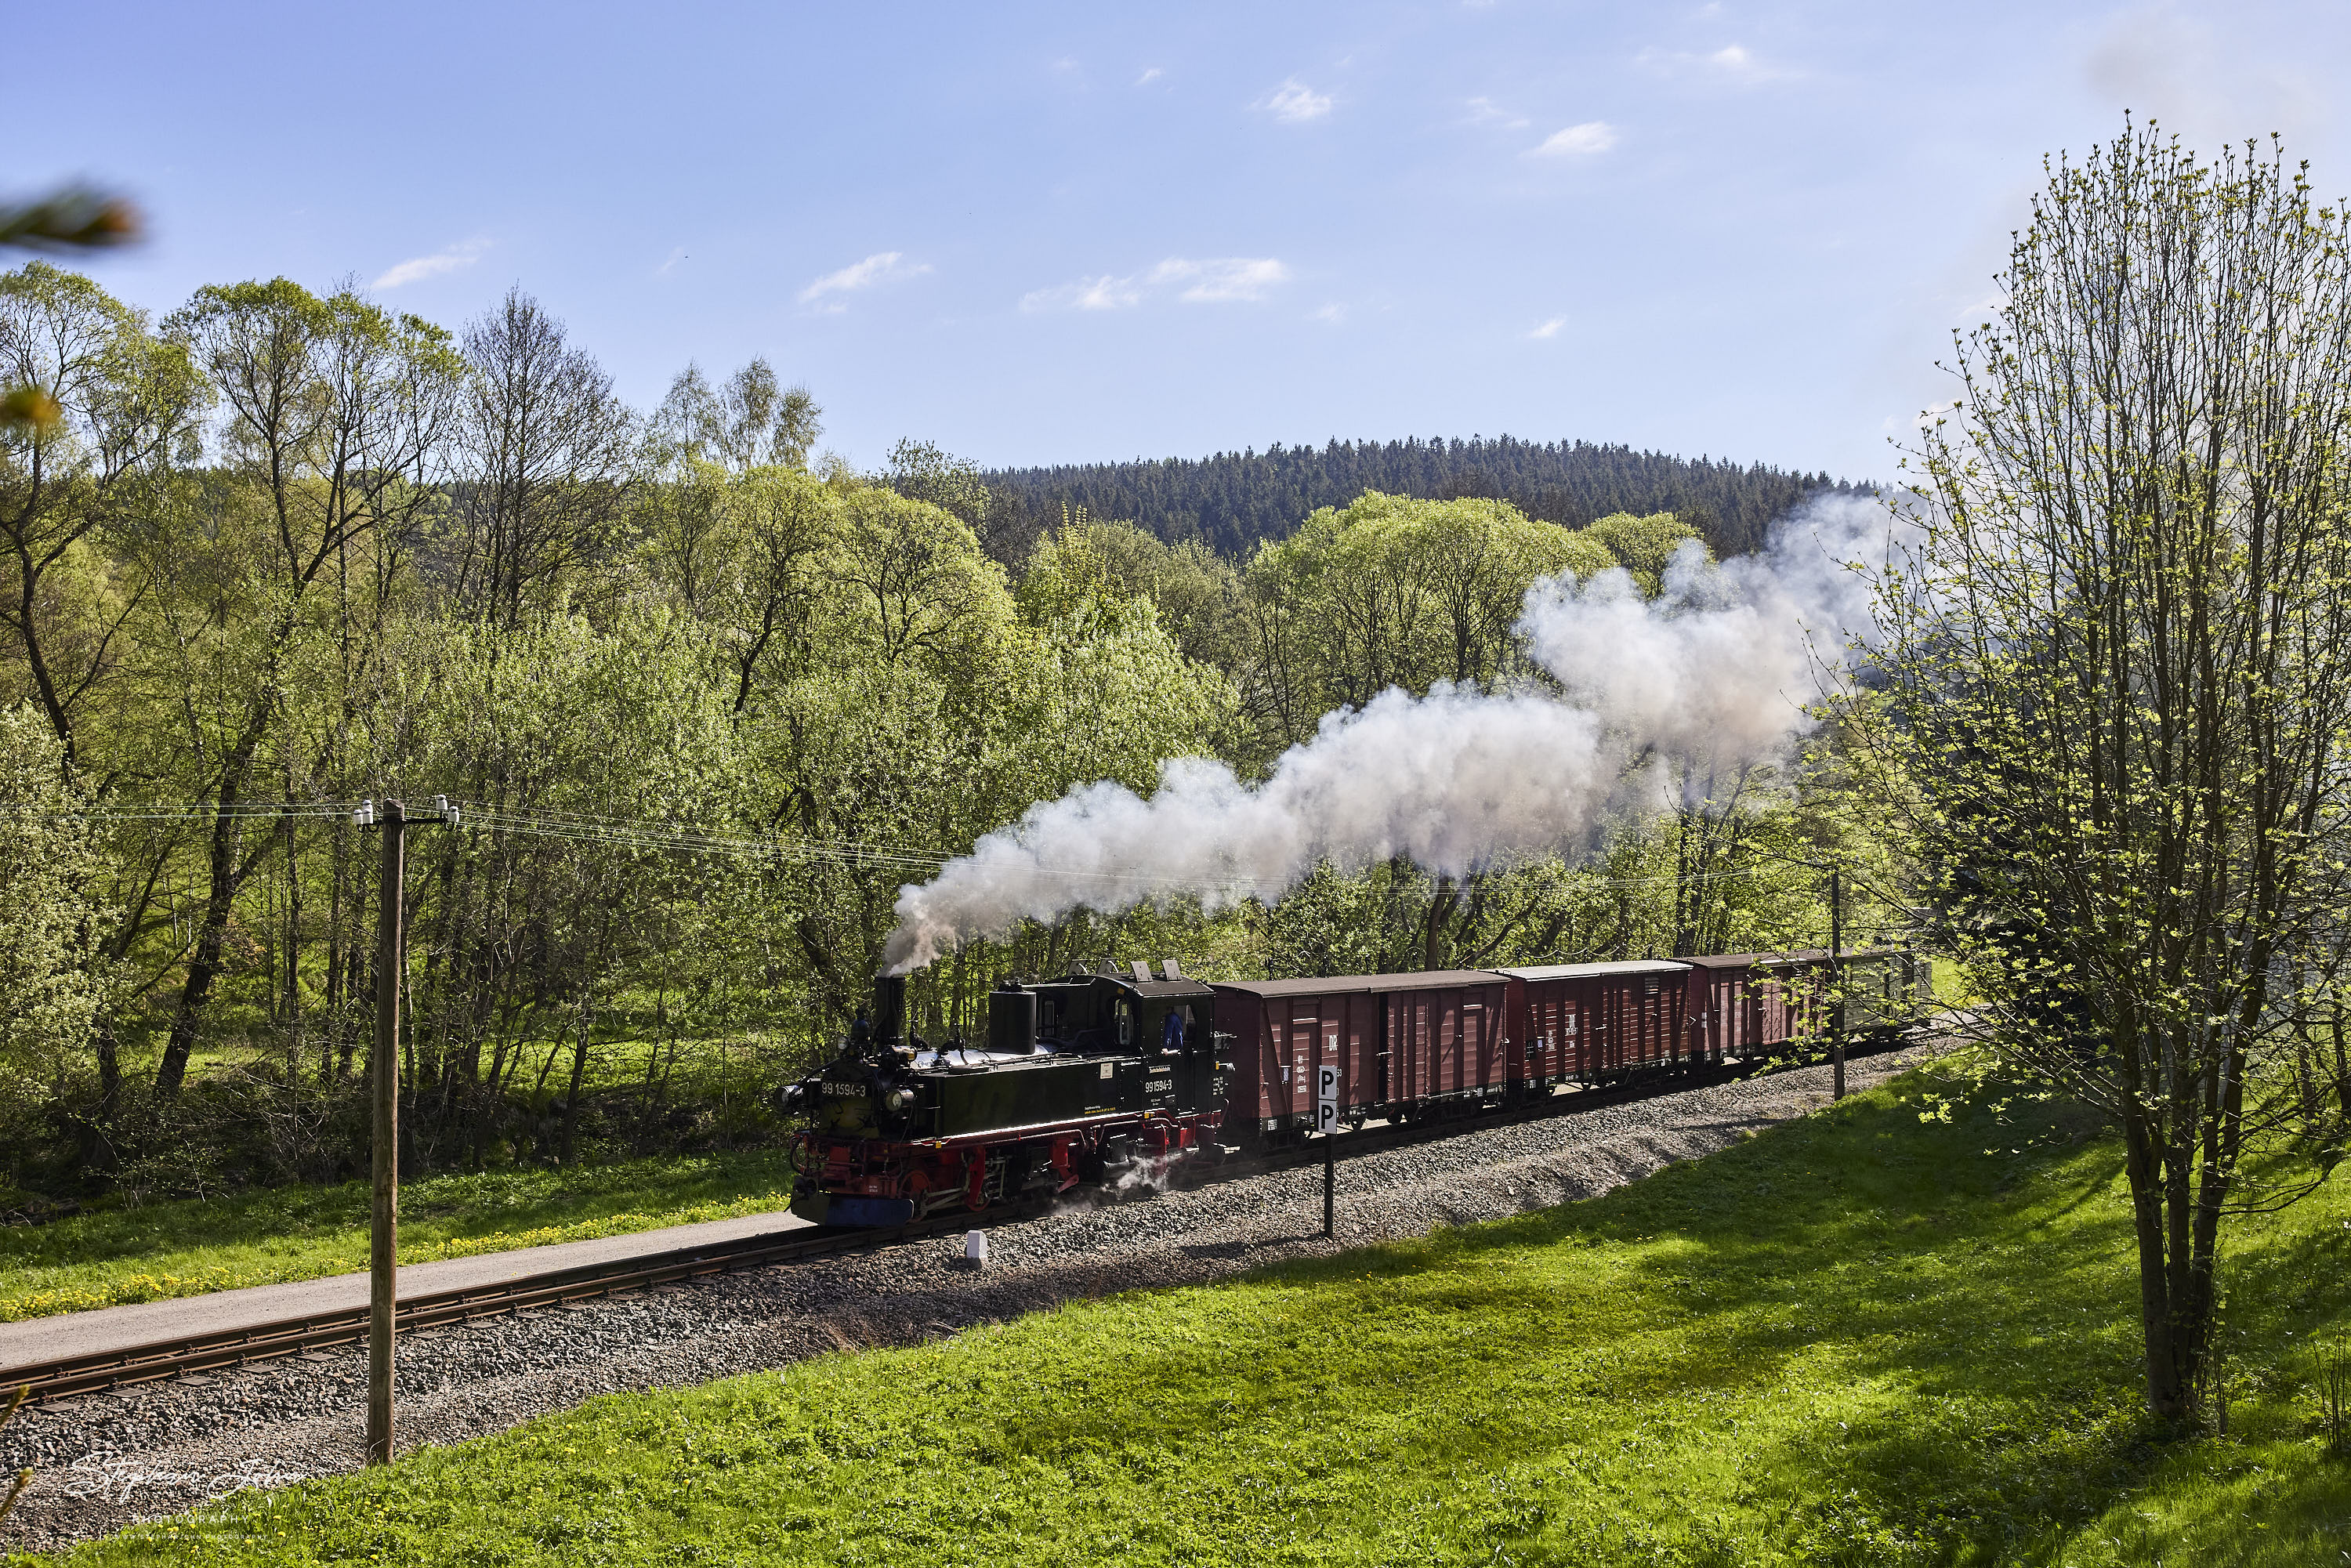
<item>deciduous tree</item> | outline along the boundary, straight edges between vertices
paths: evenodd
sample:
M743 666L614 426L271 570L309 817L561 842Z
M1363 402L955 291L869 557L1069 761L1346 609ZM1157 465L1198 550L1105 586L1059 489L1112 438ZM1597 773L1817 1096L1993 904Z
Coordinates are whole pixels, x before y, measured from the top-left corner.
M1933 423L1916 461L1923 543L1884 587L1888 712L1867 752L1931 873L1939 935L1967 963L1982 1030L2018 1068L2100 1107L2120 1130L2134 1209L2147 1398L2159 1417L2189 1419L2209 1365L2227 1215L2288 1197L2321 1166L2250 1164L2259 1148L2285 1158L2327 1101L2294 1071L2297 1041L2332 1027L2346 1001L2344 911L2351 886L2351 223L2314 200L2298 171L2253 147L2207 164L2150 129L2131 130L2080 163L2056 162L2001 275L1993 320L1959 341L1958 402Z

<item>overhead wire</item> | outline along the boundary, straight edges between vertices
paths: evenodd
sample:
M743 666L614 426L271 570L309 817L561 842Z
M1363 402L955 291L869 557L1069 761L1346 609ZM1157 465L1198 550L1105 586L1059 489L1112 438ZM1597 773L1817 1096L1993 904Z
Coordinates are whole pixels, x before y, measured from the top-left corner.
M799 863L824 861L913 872L935 872L966 854L814 837L754 838L653 822L557 811L517 811L459 802L462 825L560 841ZM41 810L33 814L0 802L0 817L36 815L120 821L189 822L214 819L331 821L349 819L362 802L353 801L246 801L223 807L210 802L148 803L129 806ZM1711 872L1633 876L1585 876L1584 886L1619 888L1738 880L1761 874L1768 867L1751 863ZM1066 879L1160 886L1171 891L1199 891L1201 885L1143 873L1039 866L1034 873ZM1238 874L1213 883L1218 890L1254 888L1259 879Z

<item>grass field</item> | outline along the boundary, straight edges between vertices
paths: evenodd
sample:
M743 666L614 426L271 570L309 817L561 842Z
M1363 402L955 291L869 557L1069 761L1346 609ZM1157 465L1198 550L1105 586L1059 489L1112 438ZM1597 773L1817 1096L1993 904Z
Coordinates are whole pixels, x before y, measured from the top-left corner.
M364 1182L329 1186L277 1186L215 1199L170 1201L86 1214L42 1225L0 1228L0 1322L363 1270L367 1267L370 1188ZM642 1160L569 1171L511 1168L433 1177L402 1188L402 1260L413 1263L779 1209L787 1204L791 1178L783 1150L764 1149L735 1154Z
M80 1568L154 1562L486 1563L1822 1563L2310 1564L2351 1557L2351 1462L2327 1456L2315 1435L2313 1385L2346 1313L2351 1195L2331 1189L2283 1215L2245 1220L2228 1274L2234 1396L2229 1437L2158 1442L2139 1416L2132 1270L2114 1145L2064 1117L1968 1101L1949 1124L1920 1119L1934 1082L1914 1079L1585 1204L1195 1288L1072 1306L926 1348L843 1355L680 1394L606 1398L493 1439L413 1455L390 1470L256 1495L73 1553Z

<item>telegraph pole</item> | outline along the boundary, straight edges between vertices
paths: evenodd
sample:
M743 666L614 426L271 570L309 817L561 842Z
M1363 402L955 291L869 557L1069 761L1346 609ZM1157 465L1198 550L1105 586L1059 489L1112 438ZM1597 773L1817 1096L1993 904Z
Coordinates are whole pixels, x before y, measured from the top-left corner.
M392 1462L393 1436L393 1333L396 1304L400 1009L404 983L404 831L409 822L457 825L460 810L437 795L433 809L410 819L398 800L367 801L352 815L358 827L381 830L374 1030L371 1066L372 1098L372 1194L370 1259L369 1391L365 1460L370 1467Z
M386 800L376 823L381 833L374 1034L371 1058L373 1186L371 1233L371 1301L366 1462L371 1466L389 1464L392 1448L393 1319L396 1301L399 1059L398 1051L400 1006L404 967L403 893L405 816L400 801ZM362 809L362 827L375 814Z
M1839 1100L1845 1098L1846 1009L1843 962L1842 866L1833 862L1830 867L1832 1007L1831 1042L1833 1067L1833 1097Z

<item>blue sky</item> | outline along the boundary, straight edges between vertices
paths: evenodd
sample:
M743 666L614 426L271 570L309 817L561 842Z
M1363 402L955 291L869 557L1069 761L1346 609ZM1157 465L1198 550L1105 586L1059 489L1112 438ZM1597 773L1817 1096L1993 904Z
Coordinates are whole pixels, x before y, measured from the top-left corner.
M1581 438L1885 478L1911 415L1948 393L1933 368L1954 325L1977 318L2048 152L2111 137L2129 107L2203 146L2278 130L2325 193L2351 193L2351 151L2336 100L2351 63L2351 12L2326 5L1401 4L902 5L115 5L86 0L19 11L0 74L12 152L0 181L19 193L82 173L129 188L151 214L152 243L92 268L112 290L161 312L203 283L283 273L319 289L354 276L385 302L457 327L517 281L540 298L644 405L690 358L720 373L759 352L825 405L826 444L863 466L911 434L990 465L1155 456L1341 437L1494 434Z

